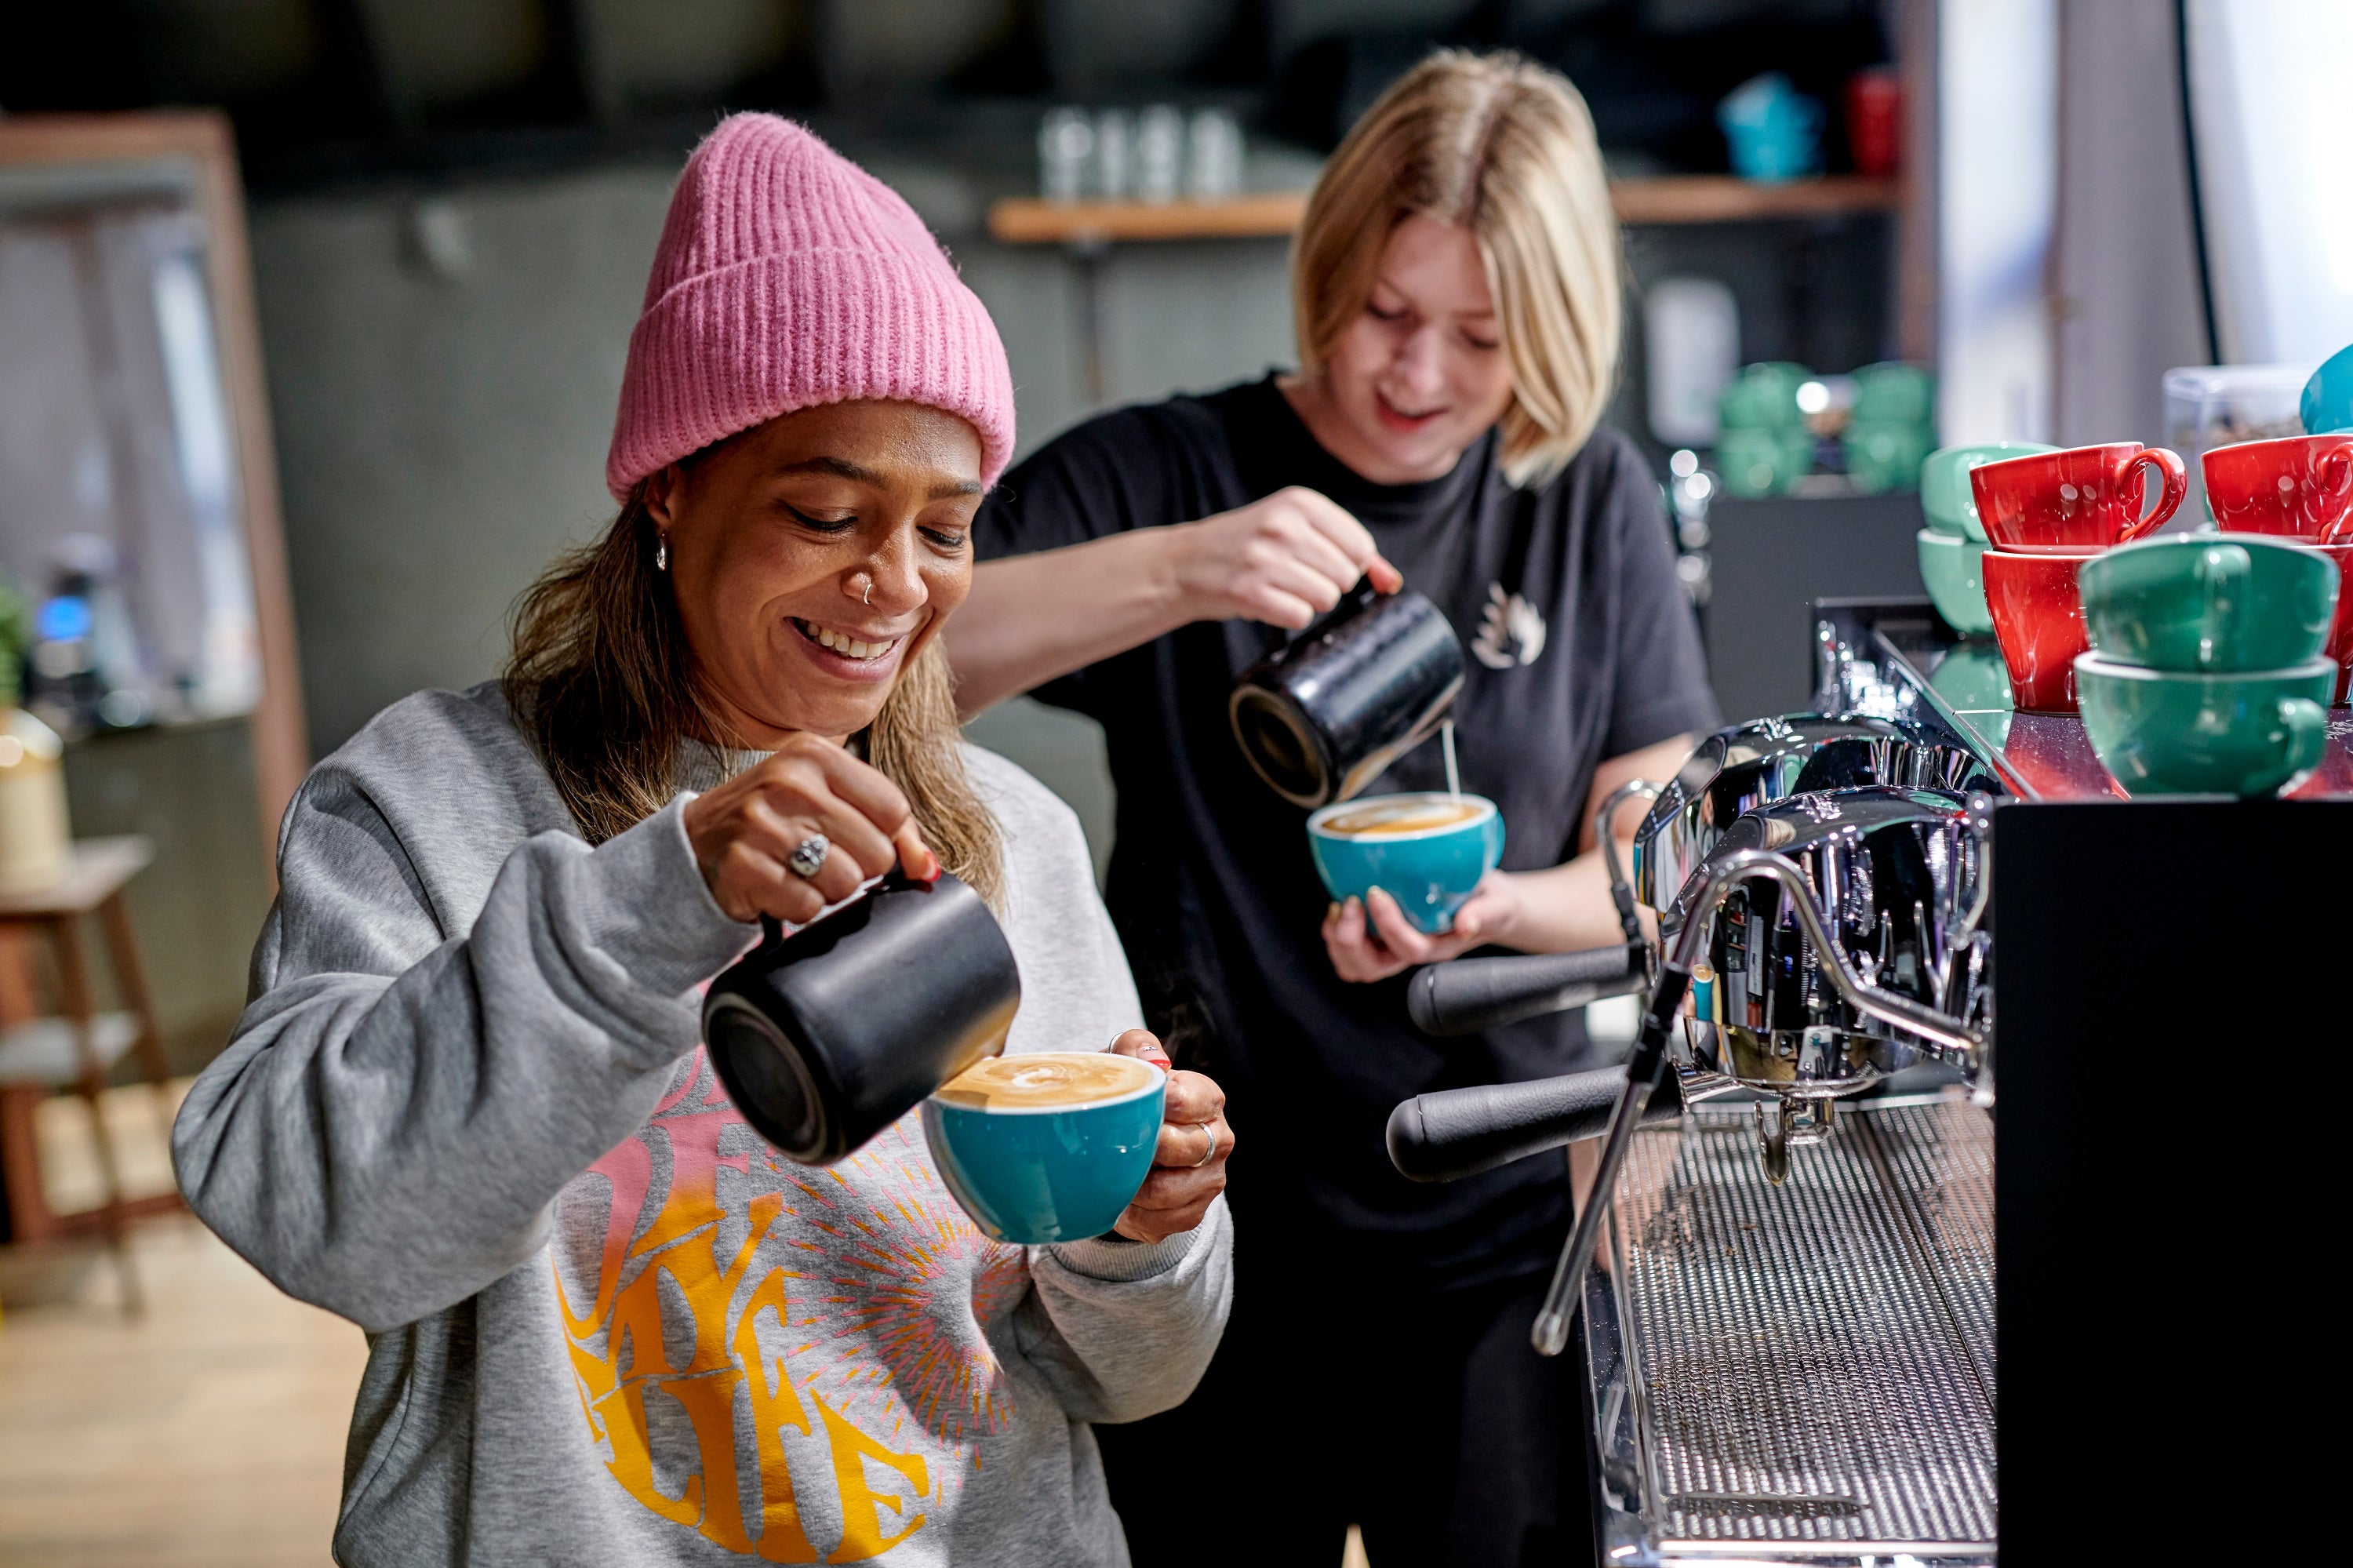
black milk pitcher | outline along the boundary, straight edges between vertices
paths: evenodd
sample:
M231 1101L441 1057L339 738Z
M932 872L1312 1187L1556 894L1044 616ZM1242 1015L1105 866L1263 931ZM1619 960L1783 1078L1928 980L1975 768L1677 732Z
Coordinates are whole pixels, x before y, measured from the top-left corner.
M1434 734L1462 687L1466 668L1460 641L1443 613L1429 599L1408 590L1384 596L1362 578L1336 608L1240 676L1229 699L1229 716L1237 742L1260 778L1293 804L1311 809L1355 796L1400 756Z
M715 979L705 998L703 1025L707 1054L739 1112L761 1136L796 1163L827 1165L848 1156L966 1067L1000 1050L1021 999L1018 969L1003 931L977 892L944 872L928 885L894 870L864 895L787 936L770 919L763 944Z

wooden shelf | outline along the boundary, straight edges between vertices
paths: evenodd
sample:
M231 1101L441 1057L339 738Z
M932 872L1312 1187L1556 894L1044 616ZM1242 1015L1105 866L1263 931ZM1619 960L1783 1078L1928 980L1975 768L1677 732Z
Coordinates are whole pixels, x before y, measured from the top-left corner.
M1006 198L994 204L987 217L994 238L1011 244L1071 244L1249 238L1284 238L1295 230L1304 212L1306 192L1264 192L1209 202L1053 202L1033 197ZM1900 181L1841 175L1762 185L1727 175L1686 175L1612 182L1612 197L1620 221L1630 225L1670 225L1747 221L1893 209L1899 204Z
M1612 182L1612 201L1621 222L1630 225L1668 225L1734 222L1894 210L1900 204L1902 185L1898 179L1835 175L1767 185L1749 182L1729 175L1685 175Z
M1286 237L1299 226L1308 193L1292 191L1251 194L1213 201L1186 201L1156 204L1100 201L1060 203L1032 197L1006 198L992 205L988 217L989 232L997 240L1017 244L1110 242Z

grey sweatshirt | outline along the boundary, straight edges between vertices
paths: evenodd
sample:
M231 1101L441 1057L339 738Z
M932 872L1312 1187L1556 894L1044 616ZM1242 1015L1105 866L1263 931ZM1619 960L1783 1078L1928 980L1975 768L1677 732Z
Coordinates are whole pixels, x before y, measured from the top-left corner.
M227 1052L198 1078L174 1130L178 1175L195 1212L284 1290L359 1323L371 1347L348 1444L336 1558L344 1564L701 1564L735 1562L1043 1564L1124 1563L1127 1552L1087 1423L1138 1419L1182 1400L1208 1364L1230 1299L1230 1234L1222 1199L1198 1229L1153 1246L1093 1241L1021 1250L988 1241L945 1193L913 1114L835 1168L801 1169L780 1159L734 1113L699 1046L699 988L754 939L711 900L683 832L680 801L591 850L491 686L405 699L313 770L289 810L280 842L280 893L254 958L253 998ZM1008 1050L1097 1050L1141 1015L1071 813L1017 767L968 748L967 766L1006 832L1008 931L1025 990ZM728 765L707 752L694 764L706 788Z

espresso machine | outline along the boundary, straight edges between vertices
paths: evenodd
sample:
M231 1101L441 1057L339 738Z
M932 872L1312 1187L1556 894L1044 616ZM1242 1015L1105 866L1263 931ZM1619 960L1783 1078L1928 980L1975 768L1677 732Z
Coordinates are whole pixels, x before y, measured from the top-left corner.
M2232 1510L2179 1518L2182 1500L2147 1487L2292 1397L2211 1382L2226 1323L2158 1339L2158 1324L2182 1326L2185 1224L2232 1237L2221 1278L2262 1275L2318 1308L2283 1215L2222 1180L2189 1181L2197 1138L2213 1135L2214 1042L2280 1011L2263 980L2282 919L2326 922L2331 885L2263 847L2288 842L2353 856L2353 721L2337 720L2323 772L2289 801L2125 801L2073 718L1974 705L1947 658L1970 652L1924 602L1817 604L1815 712L1734 726L1706 739L1673 779L1620 792L1651 797L1628 876L1612 868L1629 941L1598 953L1459 961L1417 973L1409 993L1417 1022L1440 1035L1639 989L1647 1001L1629 1065L1542 1082L1444 1091L1399 1105L1389 1127L1392 1160L1410 1178L1439 1181L1599 1137L1599 1171L1534 1331L1539 1351L1584 1352L1603 1563L1992 1563L2005 1534L2013 1561L2084 1561L2211 1539L2243 1542ZM2232 1165L2326 1192L2328 1171L2307 1139L2229 1144ZM2251 1265L2234 1242L2251 1232L2276 1244ZM1657 943L1642 942L1637 903L1655 916ZM2010 1395L1997 1423L1997 1366Z

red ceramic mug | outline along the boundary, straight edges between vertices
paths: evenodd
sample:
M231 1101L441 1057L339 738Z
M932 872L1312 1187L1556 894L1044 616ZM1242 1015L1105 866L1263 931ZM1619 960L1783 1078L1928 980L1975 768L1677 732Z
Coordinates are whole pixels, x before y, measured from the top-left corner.
M2031 712L2072 713L2077 711L2073 662L2090 649L2076 574L2083 562L2094 558L2098 551L2019 553L1989 548L1982 556L1982 579L1998 642L2009 673L2014 708Z
M2187 493L2187 469L2172 450L2131 443L2113 443L2037 454L1984 465L1970 471L1970 481L1980 517L1993 548L2012 553L2082 553L2100 550L2150 534L2170 518ZM2160 473L2164 489L2155 506L2143 515L2147 468Z
M2245 443L2210 450L2202 458L2208 502L2222 530L2292 537L2316 545L2353 544L2353 434L2325 434Z

